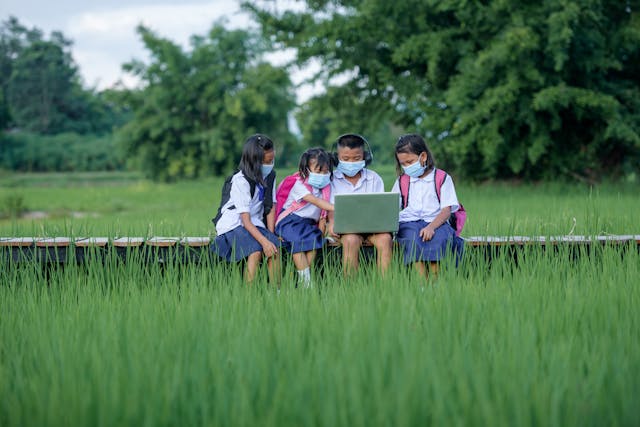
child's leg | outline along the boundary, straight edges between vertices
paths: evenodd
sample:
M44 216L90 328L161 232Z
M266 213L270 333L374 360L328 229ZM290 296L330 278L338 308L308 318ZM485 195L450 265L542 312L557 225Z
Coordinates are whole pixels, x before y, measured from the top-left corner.
M346 234L341 237L342 248L343 252L343 272L347 275L357 271L359 266L359 253L363 240L361 236L357 234Z
M252 283L254 279L258 269L263 253L260 251L256 252L252 252L247 258L245 270L245 282Z
M310 266L308 260L307 256L307 252L297 252L292 255L293 261L295 266L297 270L303 270L309 267Z
M434 278L432 279L437 279L439 272L439 262L435 261L431 261L429 264L429 274Z
M275 284L279 289L280 287L282 273L281 275L281 262L280 258L276 253L276 255L268 258L267 262L267 266L270 284Z
M421 261L417 261L413 263L414 268L418 273L420 277L429 279L428 278L428 274L429 275L428 271L424 262Z
M307 263L309 267L312 267L314 263L317 252L316 250L312 250L306 252Z
M381 272L383 276L386 272L391 262L392 256L392 239L391 234L387 233L378 233L370 236L369 239L374 246L376 250L377 258L377 265L380 272Z

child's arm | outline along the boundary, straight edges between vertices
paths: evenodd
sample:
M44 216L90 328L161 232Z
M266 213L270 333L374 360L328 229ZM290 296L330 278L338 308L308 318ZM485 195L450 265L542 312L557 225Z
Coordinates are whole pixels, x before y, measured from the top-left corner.
M302 197L302 201L303 200L316 206L328 212L332 212L334 210L334 206L330 203L321 198L317 197L310 193Z
M265 256L270 257L278 253L277 247L265 237L260 232L255 225L251 222L251 218L249 212L241 212L240 215L242 225L249 233L253 237L261 244Z
M269 213L266 217L266 223L267 229L273 233L275 229L275 203L274 205Z
M334 211L333 210L329 211L328 211L326 228L327 226L327 235L335 239L339 239L340 236L335 233L334 232L333 228L334 220Z
M422 229L421 229L419 234L423 241L428 241L432 239L435 233L435 230L442 225L447 221L451 213L451 206L446 207L441 209L441 211L431 223Z

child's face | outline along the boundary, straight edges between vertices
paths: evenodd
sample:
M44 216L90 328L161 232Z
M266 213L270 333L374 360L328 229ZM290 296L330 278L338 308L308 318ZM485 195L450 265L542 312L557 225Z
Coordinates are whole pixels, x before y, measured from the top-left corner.
M316 159L310 159L309 162L308 168L310 172L316 173L320 173L325 174L329 173L329 169L327 165L324 165L324 167L319 167Z
M427 156L425 152L424 152L419 155L412 153L396 153L397 159L401 166L406 167L410 165L415 163L416 161L420 161L420 164L423 165L427 162Z
M265 151L265 152L263 156L263 164L267 165L271 165L274 163L275 155L275 150L271 149L273 150Z
M364 148L362 147L353 148L345 147L338 147L337 152L339 161L350 162L356 162L364 160Z

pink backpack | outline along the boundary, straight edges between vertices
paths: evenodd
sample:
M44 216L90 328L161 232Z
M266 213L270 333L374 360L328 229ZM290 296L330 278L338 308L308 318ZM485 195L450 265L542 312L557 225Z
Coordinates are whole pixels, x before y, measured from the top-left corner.
M303 200L299 201L293 201L289 208L283 211L283 209L289 194L294 185L300 178L299 172L297 172L292 175L287 176L278 186L276 192L276 223L277 223L293 212L299 210L309 203ZM322 189L322 198L326 201L330 201L330 195L331 189L329 184ZM312 192L312 187L305 181L301 181L310 192ZM321 218L327 217L327 212L323 209L321 212Z
M449 219L449 223L456 232L456 236L460 236L467 217L466 212L462 204L460 204L459 208L456 212L452 213ZM408 175L404 174L399 177L399 182L402 205L403 210L408 206L408 202L410 179ZM435 169L435 176L434 183L437 197L439 202L441 198L441 188L448 175L445 171L439 169Z

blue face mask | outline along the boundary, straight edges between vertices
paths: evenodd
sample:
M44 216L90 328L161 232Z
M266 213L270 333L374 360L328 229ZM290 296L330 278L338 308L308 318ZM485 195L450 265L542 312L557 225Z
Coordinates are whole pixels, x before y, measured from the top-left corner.
M317 189L321 189L327 186L330 182L330 174L326 174L309 172L308 183L311 186Z
M422 166L420 160L419 160L406 167L404 166L402 167L405 174L409 176L410 177L417 178L421 176L424 172L426 168L425 166Z
M359 173L365 166L365 162L363 159L362 161L350 162L343 161L339 161L337 169L345 175L349 177L352 177Z
M262 164L261 169L263 178L266 178L272 170L274 166L274 164Z

